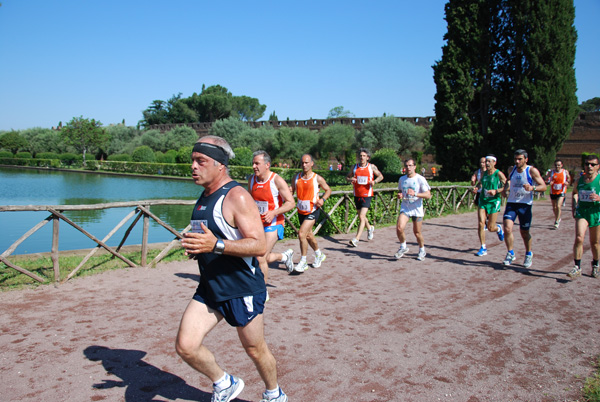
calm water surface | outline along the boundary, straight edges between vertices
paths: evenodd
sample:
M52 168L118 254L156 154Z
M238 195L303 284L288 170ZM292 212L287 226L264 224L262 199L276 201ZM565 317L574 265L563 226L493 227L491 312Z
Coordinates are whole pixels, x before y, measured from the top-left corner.
M135 201L151 199L197 199L203 188L196 185L191 180L180 180L107 175L91 173L63 172L0 167L0 205L67 205L92 204L125 201ZM112 208L107 210L87 211L65 211L65 215L74 221L99 239L103 239L133 208ZM49 216L48 212L0 212L0 254L4 251L32 227ZM192 206L157 206L150 209L158 217L178 230L184 229L189 222ZM19 246L13 254L21 254L50 251L52 240L52 224L48 223ZM95 243L87 237L61 220L59 236L59 251L95 247ZM173 240L174 236L150 219L149 242L164 242ZM140 220L129 236L126 244L141 244L142 232L142 220ZM118 246L132 219L106 242L111 246Z

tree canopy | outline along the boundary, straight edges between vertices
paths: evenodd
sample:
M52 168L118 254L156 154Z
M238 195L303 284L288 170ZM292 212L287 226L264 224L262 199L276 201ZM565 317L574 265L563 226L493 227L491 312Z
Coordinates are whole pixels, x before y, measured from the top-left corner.
M66 143L72 146L77 150L82 153L84 167L86 163L86 153L96 147L99 148L105 145L109 139L105 131L101 126L101 122L91 119L81 117L75 117L64 126L61 131L61 135Z
M479 156L493 152L499 159L498 166L506 166L512 163L514 150L521 148L528 150L530 161L542 169L547 168L569 134L577 112L576 87L574 68L576 33L574 26L573 0L451 0L446 4L445 13L448 26L441 59L433 67L437 91L435 108L436 118L431 135L431 144L436 148L436 160L444 166L440 174L446 179L465 179L475 170Z
M600 110L600 97L595 97L582 102L579 106L581 111L586 112L599 112Z
M257 98L246 96L235 96L224 87L220 85L205 87L204 84L200 93L194 93L189 97L183 98L181 93L172 96L168 101L154 100L148 108L142 112L144 118L139 122L144 128L155 124L213 122L233 116L242 121L255 121L263 117L267 105L262 105Z

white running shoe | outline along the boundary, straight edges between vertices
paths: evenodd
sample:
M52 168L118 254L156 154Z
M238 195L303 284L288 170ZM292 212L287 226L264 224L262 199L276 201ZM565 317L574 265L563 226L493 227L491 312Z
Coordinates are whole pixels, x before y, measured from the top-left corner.
M511 265L511 264L516 258L517 257L513 254L509 252L507 252L507 254L503 262L503 265L507 266Z
M303 261L301 260L296 266L293 272L300 273L301 273L305 272L308 268L307 262L305 260Z
M532 261L533 253L529 254L526 254L523 265L526 269L527 268L531 267L532 263Z
M294 270L293 256L294 252L292 249L289 249L282 253L283 254L287 256L285 263L284 263L288 272L288 273L292 273Z
M353 239L349 241L349 245L352 247L357 247L359 242L355 237L354 239Z
M266 393L267 392L263 393L263 400L262 398L260 402L288 402L288 399L286 394L279 387L279 395L275 398L269 399Z
M398 259L402 258L404 254L408 252L409 250L408 248L404 246L405 247L400 247L400 249L395 253L394 257L397 259Z
M372 224L371 226L368 230L368 233L367 240L372 240L374 236L374 232L375 228Z
M312 265L314 269L315 268L319 268L324 260L326 259L326 255L323 253L321 253L320 256L315 256L315 260Z
M582 270L581 272L581 268L576 265L575 265L573 269L567 274L569 277L574 279L580 276L581 276Z
M424 249L419 251L417 258L418 261L423 261L425 258L427 254L425 250Z
M227 388L219 392L213 389L213 393L212 395L211 402L228 402L234 399L240 394L244 387L244 383L242 379L235 377L230 375L231 385Z

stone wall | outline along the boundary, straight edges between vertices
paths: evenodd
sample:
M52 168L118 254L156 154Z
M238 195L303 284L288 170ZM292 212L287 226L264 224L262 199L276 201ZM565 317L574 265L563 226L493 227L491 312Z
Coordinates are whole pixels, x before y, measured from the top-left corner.
M581 113L575 121L569 138L565 141L562 147L557 153L557 157L563 161L565 168L577 171L581 169L581 154L584 152L591 152L600 154L600 112L592 112L590 113Z

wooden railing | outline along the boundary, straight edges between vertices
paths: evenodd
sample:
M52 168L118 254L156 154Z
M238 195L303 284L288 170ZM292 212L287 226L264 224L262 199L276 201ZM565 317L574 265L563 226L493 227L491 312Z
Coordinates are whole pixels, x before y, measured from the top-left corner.
M59 266L59 224L61 220L73 227L98 245L86 255L78 266L69 273L62 281L70 280L98 250L103 249L132 267L138 266L122 254L121 249L131 231L141 219L143 223L140 266L156 265L178 244L184 233L190 230L189 224L183 231L179 232L152 213L149 207L160 205L195 205L195 200L143 200L145 201L121 202L88 205L26 206L0 206L0 212L17 211L48 211L50 215L29 230L0 255L0 262L40 282L46 282L46 279L11 262L8 258L20 244L38 230L50 222L53 224L51 255L55 282L61 281ZM349 233L358 221L352 191L334 191L313 231L316 234L323 230L324 226L328 221L333 228L328 229L334 233ZM469 186L441 186L432 188L432 198L425 201L426 216L433 217L446 213L455 213L461 208L472 209L474 196ZM134 208L102 239L90 233L62 213L66 211L101 210L111 208ZM397 188L375 189L370 211L372 224L382 224L395 222L400 208L400 200L396 199ZM175 239L169 244L147 265L149 223L150 219L174 235ZM124 234L118 247L114 248L109 247L106 242L135 215L135 217ZM293 209L285 218L290 228L297 234L297 210Z

